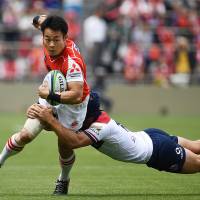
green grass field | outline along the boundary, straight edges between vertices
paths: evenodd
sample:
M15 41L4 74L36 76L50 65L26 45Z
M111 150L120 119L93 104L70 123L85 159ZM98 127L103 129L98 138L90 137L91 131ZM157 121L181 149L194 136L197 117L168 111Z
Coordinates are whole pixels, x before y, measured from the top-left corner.
M127 199L142 200L162 200L166 199L173 200L179 200L200 199L200 174L188 175L179 175L162 172L158 172L143 165L129 164L115 161L101 154L91 147L76 150L76 162L72 171L70 188L68 197L56 197L51 195L54 188L54 183L59 173L59 171L56 136L52 133L48 133L44 132L33 142L27 146L23 152L15 157L11 157L0 170L0 200L22 200L33 199L37 200L60 199L76 199L84 200L107 199L123 200ZM149 127L155 127L163 129L171 133L178 134L193 139L200 138L200 127L199 116L190 116L186 117L180 116L175 117L169 116L165 117L153 116L143 116L135 117L118 115L113 117L118 121L122 123L132 130L140 130ZM2 149L9 135L18 130L23 125L24 119L23 115L19 114L0 114L0 147Z

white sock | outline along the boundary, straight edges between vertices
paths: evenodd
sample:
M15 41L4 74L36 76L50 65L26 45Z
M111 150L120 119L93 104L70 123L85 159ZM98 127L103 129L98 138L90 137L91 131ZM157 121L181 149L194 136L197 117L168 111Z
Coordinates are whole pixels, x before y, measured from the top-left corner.
M61 172L59 176L58 180L66 181L69 180L69 174L73 165L75 161L75 154L73 153L69 158L65 159L64 159L60 157L59 157L61 169Z
M0 165L4 165L3 164L7 158L18 153L22 150L24 146L22 146L18 145L15 139L15 138L17 134L15 134L9 138L7 142L0 155Z

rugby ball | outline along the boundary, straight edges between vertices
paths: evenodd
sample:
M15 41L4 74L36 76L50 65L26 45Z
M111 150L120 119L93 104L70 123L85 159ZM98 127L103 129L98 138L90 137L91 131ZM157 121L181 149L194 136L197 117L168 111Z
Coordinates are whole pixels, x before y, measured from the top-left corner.
M43 81L44 82L42 83L47 82L49 89L49 91L55 93L59 93L67 90L67 83L65 78L63 74L58 70L53 70L49 72L48 72ZM55 101L51 100L47 100L48 103L52 105L58 105L59 103Z

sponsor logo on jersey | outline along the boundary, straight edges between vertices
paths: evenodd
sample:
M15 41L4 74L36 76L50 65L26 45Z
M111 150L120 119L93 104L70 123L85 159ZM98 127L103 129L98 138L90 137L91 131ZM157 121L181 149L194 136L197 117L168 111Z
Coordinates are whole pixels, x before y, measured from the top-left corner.
M81 70L79 66L80 65L72 64L70 71L69 70L70 73L81 72Z
M95 134L99 135L101 130L102 130L103 126L102 124L97 122L98 123L93 123L91 127L89 128L91 132L95 133Z
M101 129L95 127L91 127L90 130L92 132L98 135L99 135Z
M69 70L69 76L72 78L82 77L82 73L79 65L78 65L74 63L73 63L70 69Z
M72 73L68 75L72 78L78 77L81 77L81 73L77 72L79 73Z

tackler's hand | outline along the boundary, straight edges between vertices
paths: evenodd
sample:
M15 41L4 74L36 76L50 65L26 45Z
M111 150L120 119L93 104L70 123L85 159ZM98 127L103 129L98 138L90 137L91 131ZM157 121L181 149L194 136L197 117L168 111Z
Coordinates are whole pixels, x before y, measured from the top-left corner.
M27 117L33 119L37 118L38 119L39 119L41 123L44 127L43 128L48 131L51 131L51 128L46 121L47 120L49 119L45 117L47 116L43 114L46 112L43 112L47 109L49 113L52 113L52 109L51 107L45 108L47 107L39 104L34 104L30 106L27 110Z
M39 108L36 114L37 118L40 120L42 124L45 124L51 126L51 122L53 118L54 119L52 107L41 107L43 108Z
M26 113L27 117L33 119L37 118L37 115L38 111L41 107L42 106L38 104L34 104L32 105L28 108Z

